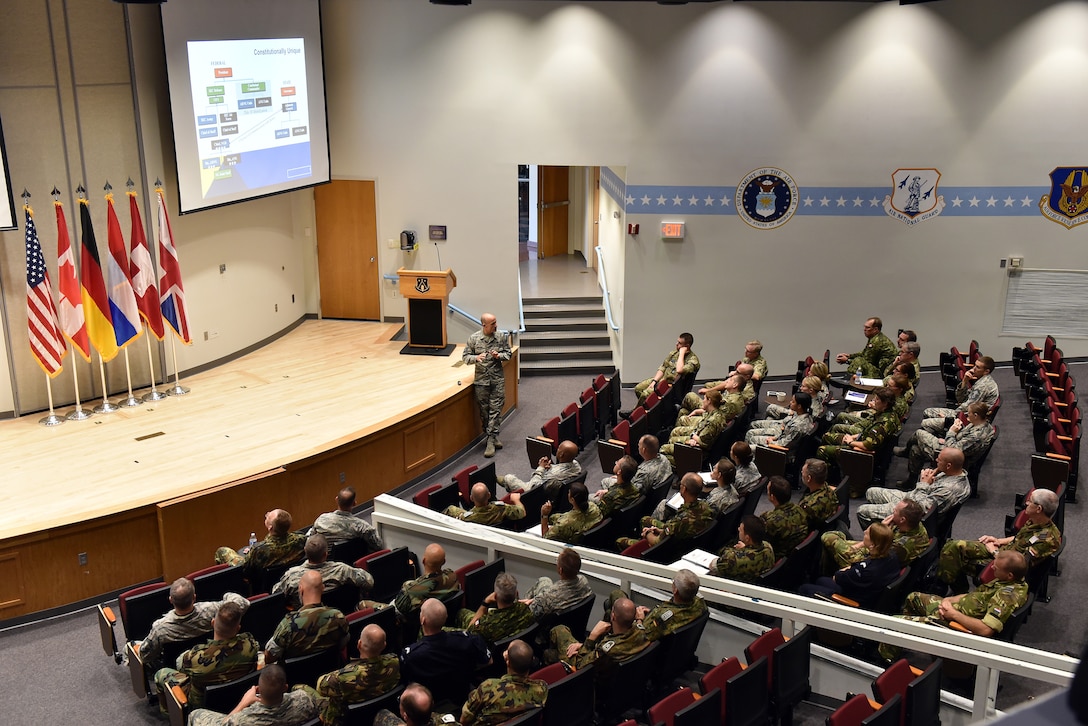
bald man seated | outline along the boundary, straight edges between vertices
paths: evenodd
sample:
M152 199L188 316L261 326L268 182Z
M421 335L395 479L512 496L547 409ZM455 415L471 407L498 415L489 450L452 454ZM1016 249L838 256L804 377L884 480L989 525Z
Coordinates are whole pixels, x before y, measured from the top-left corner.
M580 475L582 471L580 464L576 459L579 451L576 443L566 440L559 444L554 464L549 457L541 457L538 466L527 483L510 474L498 476L498 481L510 492L524 493L543 485L557 492L561 486L572 481Z
M419 618L423 637L405 648L402 655L401 670L403 680L417 682L427 687L433 695L436 703L448 702L459 705L463 703L468 694L473 674L477 668L490 664L491 654L486 643L480 636L460 630L449 631L443 630L447 620L447 609L440 600L432 598L422 602Z
M344 615L337 609L322 605L321 600L324 590L321 574L314 569L303 574L299 581L300 609L287 614L277 627L266 645L265 663L275 662L336 647L344 647L348 636L348 626Z
M258 684L252 687L245 693L237 706L228 715L205 709L198 709L192 712L188 722L189 726L259 726L265 724L276 724L280 726L299 726L314 718L318 711L312 688L302 686L289 692L285 670L281 666L270 665L262 669Z

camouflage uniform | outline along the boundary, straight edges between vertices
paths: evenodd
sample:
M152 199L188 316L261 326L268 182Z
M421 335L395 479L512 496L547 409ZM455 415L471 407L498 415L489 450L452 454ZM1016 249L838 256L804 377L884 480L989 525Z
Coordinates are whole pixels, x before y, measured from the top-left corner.
M347 706L374 698L389 691L398 685L400 678L400 667L398 655L392 654L384 654L374 658L353 660L340 669L323 675L318 679L316 691L319 697L320 716L322 723L328 726L341 724Z
M696 354L689 349L685 356L683 369L678 373L676 365L680 351L674 349L665 358L658 370L663 374L662 379L671 385L680 373L696 375L701 366L700 362ZM634 389L641 406L658 383L652 377L637 384Z
M285 592L289 606L299 606L299 582L305 573L317 570L321 575L325 593L331 592L348 583L356 585L360 595L366 594L374 585L373 577L366 571L337 561L327 561L318 565L309 562L288 569L272 589L272 593Z
M643 628L633 627L625 633L615 634L610 631L604 634L600 640L586 639L572 658L566 658L566 650L572 644L578 642L566 625L560 625L552 628L549 635L551 646L557 650L561 660L576 670L595 662L604 655L613 663L623 662L646 648L650 643Z
M531 599L530 608L534 617L538 619L558 612L582 600L592 593L592 589L584 575L578 574L574 579L568 580L561 579L557 582L553 582L549 577L540 577L525 595L526 599Z
M249 600L235 593L225 593L223 601L194 603L193 611L185 615L179 615L172 610L154 622L148 634L139 647L139 653L143 662L151 669L157 668L160 654L164 643L184 640L213 631L211 621L216 615L221 605L226 602L234 602L241 608L243 615L250 605Z
M806 512L810 524L815 525L823 524L838 508L838 497L835 489L825 483L814 491L807 492L797 504Z
M873 409L866 409L856 412L843 412L837 416L829 430L830 432L856 434L867 419L871 419L874 414ZM901 421L907 420L910 412L910 403L905 396L898 396L894 401L891 409Z
M531 625L534 621L534 616L529 606L519 601L515 601L512 605L506 608L490 608L478 622L475 621L475 611L462 608L456 615L456 622L458 627L470 633L479 635L486 641L492 644L518 633Z
M737 502L741 499L732 484L724 486L718 486L711 490L705 500L715 518L723 511Z
M920 362L916 359L911 362L914 372L912 376L909 380L910 381L913 394L913 386L919 379L921 371L920 368ZM884 369L882 373L882 377L887 379L894 374L897 361L893 359ZM887 381L885 379L885 385L887 385Z
M752 428L762 428L771 426L776 422L789 416L792 412L789 407L776 404L769 404L765 412L765 418L752 422ZM825 408L826 395L823 388L821 392L812 397L809 413L814 419L819 419L824 415Z
M321 534L325 536L330 546L360 538L365 539L369 553L384 549L384 544L376 529L365 520L349 512L337 510L319 515L306 535Z
M544 705L548 695L548 685L546 681L508 673L499 678L487 679L470 694L462 709L460 723L464 726L494 726L501 724L522 713Z
M215 563L222 564L240 565L252 569L262 569L282 565L295 564L303 558L306 537L298 533L291 532L284 536L269 533L264 540L254 545L244 557L230 547L221 547L216 550Z
M730 421L743 412L748 402L740 392L727 391L723 389L720 392L722 396L722 401L719 408L726 417L726 421ZM682 400L679 412L679 417L689 416L690 412L702 407L702 397L697 393L689 392ZM703 386L709 390L722 382L710 383Z
M692 603L684 604L677 603L670 599L654 607L643 619L641 625L647 640L652 642L672 633L681 627L696 620L707 611L707 605L701 597L696 597Z
M858 507L857 516L859 523L864 528L875 522L881 521L893 512L895 505L904 498L909 498L916 502L926 511L932 506L936 504L938 514L945 514L951 507L966 501L970 496L970 485L966 472L951 477L941 472L936 475L932 484L918 481L914 490L905 492L898 489L871 487L866 491L867 503Z
M433 597L440 598L460 588L459 582L455 571L446 567L440 573L425 574L413 580L406 581L392 603L401 616L407 616L419 608L424 600ZM366 601L365 607L375 607L371 601Z
M764 573L773 567L777 560L772 546L769 541L764 541L760 545L740 548L729 546L722 549L716 562L712 564L708 571L710 575L733 579L743 582L754 583Z
M256 670L260 646L250 633L242 633L226 640L212 640L208 643L194 647L179 656L176 664L178 668L163 668L157 671L154 678L158 693L162 694L178 685L186 693L190 709L203 707L206 686L232 681Z
M825 556L833 559L833 569L839 569L852 565L869 557L869 548L863 546L853 549L859 542L848 540L844 534L838 531L830 531L821 536ZM896 526L892 525L893 539L892 547L899 558L901 565L907 565L913 562L929 544L929 536L924 525L920 523L913 531L900 532Z
M673 466L673 452L674 444L688 441L692 436L698 436L699 448L704 451L710 448L728 423L723 409L719 409L706 413L699 417L699 421L694 427L678 427L673 429L669 442L661 447L660 452Z
M505 378L503 370L503 361L511 360L511 350L507 334L497 329L493 335L485 336L480 329L470 335L463 352L463 362L467 365L475 365L474 384L474 391L480 414L483 433L487 438L498 438L500 419L505 398ZM498 360L486 355L482 361L475 360L478 354L498 350Z
M752 360L745 358L740 361L742 364L746 363L753 366L753 379L762 379L766 377L769 369L765 359L761 354L758 357Z
M864 377L880 377L891 362L898 356L899 352L895 344L882 332L878 332L874 337L869 338L863 350L851 355L846 365L848 373L853 375L860 369Z
M950 585L955 592L963 592L968 589L967 576L976 573L994 559L994 555L989 552L984 544L976 540L949 540L943 547L939 556L937 573L938 579ZM1010 542L999 547L997 551L1014 550L1024 555L1029 564L1049 556L1056 552L1061 542L1061 533L1052 521L1041 524L1028 522L1016 533Z
M1025 581L1005 582L994 580L981 586L973 592L964 595L951 606L963 614L980 620L996 633L1000 633L1009 617L1027 601L1028 589ZM938 613L943 597L921 592L914 592L908 595L901 615L895 616L903 619L947 625L948 621L944 620ZM899 648L882 643L879 649L882 658L895 659L899 654Z
M807 513L797 503L790 501L760 515L766 527L766 540L772 544L776 558L784 557L798 544L802 542L809 532L809 525Z
M947 430L945 419L966 412L970 404L976 402L981 402L992 408L999 395L998 386L991 375L987 374L976 380L973 385L967 386L968 380L965 376L955 390L955 397L959 405L956 409L943 408L937 407L924 409L923 414L922 428L937 436L942 436Z
M746 441L752 446L772 443L784 447L788 447L795 441L814 432L817 426L811 414L795 414L788 417L781 422L770 422L774 425L766 429L751 429L746 435Z
M339 610L318 604L302 606L299 610L287 614L278 625L266 646L267 657L273 661L280 660L325 650L343 644L348 634L348 627L345 617Z
M227 715L204 709L199 709L191 713L188 722L189 726L299 726L314 718L318 710L316 700L312 694L314 690L302 685L284 694L282 702L276 707L267 706L258 701L235 714Z
M737 466L734 487L739 495L746 496L755 491L759 490L762 478L753 460L746 466Z
M602 518L609 517L615 512L638 499L641 495L640 491L630 484L624 485L615 485L605 491L601 497L598 505Z
M857 440L866 450L871 452L875 451L888 439L898 434L901 429L901 422L894 412L889 410L881 413L873 417L865 423L857 434ZM820 446L817 452L818 457L830 462L835 460L842 445L843 434L830 431L823 438L824 445Z
M672 536L678 541L682 541L690 539L707 528L714 520L716 515L708 504L703 500L697 499L689 504L685 504L678 509L674 517L665 522L651 517L643 517L641 521L641 527L655 527L661 530L661 537ZM616 543L623 549L641 541L636 538L619 538Z
M542 485L547 486L558 487L577 478L582 472L580 464L576 459L565 463L553 463L548 467L538 466L528 482L523 482L511 473L499 478L499 482L510 492L526 492Z
M668 460L660 454L652 459L646 460L639 464L631 484L642 493L646 493L650 489L662 483L672 476L672 466Z
M994 427L988 421L978 425L966 424L957 433L945 432L943 439L921 428L913 434L907 446L908 465L910 472L917 474L928 462L934 462L941 449L947 447L959 449L963 452L965 460L964 468L969 468L993 441L996 434Z
M493 526L507 520L521 520L527 515L524 507L519 504L504 504L500 502L490 502L482 506L475 506L471 509L467 510L455 505L448 506L443 512L444 514L464 521Z
M570 543L577 542L585 531L602 521L601 511L595 503L589 502L585 512L575 508L563 513L549 515L549 528L544 538L551 540L557 540Z

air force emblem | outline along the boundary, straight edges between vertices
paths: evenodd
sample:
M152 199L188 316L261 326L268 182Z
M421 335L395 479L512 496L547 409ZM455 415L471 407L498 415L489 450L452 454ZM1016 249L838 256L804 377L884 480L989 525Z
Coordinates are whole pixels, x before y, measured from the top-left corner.
M1088 167L1057 167L1050 173L1051 185L1050 193L1041 197L1039 207L1042 214L1052 221L1062 225L1068 229L1088 221Z
M796 212L799 198L797 185L787 173L777 168L765 168L752 171L742 179L737 188L735 198L735 209L744 222L757 229L774 229L786 223Z
M417 277L415 287L416 291L422 294L429 292L429 282L428 278L424 277Z
M913 225L939 215L943 211L945 204L943 196L937 194L937 187L941 174L936 168L899 168L892 175L892 193L886 196L883 205L886 214L909 225Z

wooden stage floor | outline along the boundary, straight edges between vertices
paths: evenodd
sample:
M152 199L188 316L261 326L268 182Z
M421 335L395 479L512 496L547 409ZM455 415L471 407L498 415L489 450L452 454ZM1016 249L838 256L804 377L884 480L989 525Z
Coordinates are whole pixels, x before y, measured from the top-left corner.
M58 556L66 567L92 538L112 529L110 518L123 513L144 522L127 535L117 526L116 537L156 537L157 542L129 542L127 546L148 547L155 552L131 578L118 573L106 579L126 584L155 576L175 576L168 529L185 530L188 517L208 518L209 514L176 508L177 520L171 521L171 502L191 506L194 498L207 497L209 507L229 504L236 512L216 511L211 537L242 539L259 526L263 510L276 506L294 506L296 526L329 509L341 480L356 487L361 502L426 472L468 444L480 431L470 396L473 368L461 364L461 345L449 356L400 356L404 342L389 340L402 326L395 324L310 320L260 350L181 381L192 393L55 427L39 426L40 414L0 423L0 465L4 486L0 488L0 575L17 575L29 582L27 567L37 567ZM270 500L253 504L260 511L237 511L237 501L210 496L248 480L263 480ZM45 558L33 557L30 545L36 540L61 538L66 528L75 536L84 522L84 534ZM17 614L27 593L9 592L0 584L0 619ZM508 390L508 406L516 405L516 384ZM173 557L177 567L187 566L187 559ZM284 482L280 491L270 485L275 479ZM370 441L372 451L365 451L360 442Z

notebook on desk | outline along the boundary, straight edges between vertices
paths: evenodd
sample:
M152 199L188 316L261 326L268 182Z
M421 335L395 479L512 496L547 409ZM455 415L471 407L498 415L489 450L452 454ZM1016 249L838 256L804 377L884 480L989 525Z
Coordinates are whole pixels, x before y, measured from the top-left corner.
M844 397L847 402L865 406L868 394L860 391L846 390Z
M858 379L857 383L862 386L875 387L883 386L883 380L879 378L865 378L863 377Z
M695 549L690 552L686 553L681 559L674 562L669 565L670 569L678 570L681 569L691 569L696 572L705 574L718 559L716 554L700 549Z

